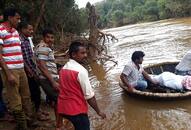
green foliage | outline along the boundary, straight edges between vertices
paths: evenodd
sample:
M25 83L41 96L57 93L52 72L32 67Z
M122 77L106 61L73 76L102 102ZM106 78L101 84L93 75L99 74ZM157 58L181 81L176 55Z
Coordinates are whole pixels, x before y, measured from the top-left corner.
M123 21L124 13L123 14L122 10L115 10L112 15L112 18L115 22L116 20L116 24L117 26L120 25L118 26L123 25Z
M169 15L168 12L167 4L166 0L158 0L157 5L158 3L159 15L159 19L165 19L170 17L170 13Z
M125 24L130 24L135 23L141 21L152 21L169 18L178 17L182 17L191 16L191 0L105 0L96 5L96 9L97 9L100 15L100 18L99 25L103 25L100 27L107 27L116 26L121 26ZM110 22L109 26L105 22L107 21L109 24Z
M67 32L79 34L84 32L87 28L87 21L88 17L85 9L79 9L77 5L75 4L75 0L44 0L45 4L43 14L38 27L37 29L37 33L39 33L45 28L49 27L55 30L55 32ZM39 1L39 0L1 0L0 3L0 12L1 12L7 7L12 7L10 6L17 7L20 11L22 16L22 20L28 21L34 25L36 24L37 20L39 17L42 10L42 4L43 0Z
M121 1L115 0L117 1L113 2L112 7L112 11L121 10L125 10L125 6Z
M148 2L147 0L144 6L146 16L147 15L156 15L157 17L158 13L158 6L156 1L154 0L149 0Z

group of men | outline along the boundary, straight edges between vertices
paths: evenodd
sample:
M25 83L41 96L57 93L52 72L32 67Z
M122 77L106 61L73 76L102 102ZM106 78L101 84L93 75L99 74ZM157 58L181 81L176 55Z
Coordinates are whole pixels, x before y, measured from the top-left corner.
M48 113L40 112L41 96L40 86L43 89L48 98L52 103L55 111L56 123L56 130L61 130L62 126L62 117L66 118L72 122L76 130L90 130L90 125L87 113L88 113L88 107L87 103L96 111L99 116L106 118L105 114L101 112L97 104L94 92L90 84L88 76L88 72L82 65L87 56L86 47L81 43L76 41L71 43L69 50L70 59L60 71L59 73L55 62L54 53L52 47L54 43L54 35L53 31L49 29L45 29L42 34L43 37L39 44L34 48L30 45L32 41L31 37L33 33L33 27L29 23L21 21L20 13L14 8L5 9L3 16L4 22L0 24L0 68L2 83L6 91L7 106L13 116L16 123L16 130L28 130L29 125L35 124L36 114L39 113L46 115ZM2 97L2 84L0 87L0 105L5 106ZM33 110L33 103L35 108Z

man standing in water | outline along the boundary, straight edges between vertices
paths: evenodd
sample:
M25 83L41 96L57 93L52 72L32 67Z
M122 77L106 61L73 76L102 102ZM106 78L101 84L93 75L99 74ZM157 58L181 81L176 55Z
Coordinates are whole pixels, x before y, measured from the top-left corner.
M93 89L92 90L88 76L88 72L82 65L86 59L87 58L87 54L85 46L82 43L78 42L74 42L70 45L69 49L69 53L70 59L60 71L60 92L58 98L58 110L59 116L57 124L57 130L60 130L62 125L62 118L64 117L69 120L71 121L75 128L75 130L90 130L90 125L87 113L88 113L88 107L87 102L97 113L97 114L103 118L107 118L105 114L101 112L97 104Z
M154 81L153 81L147 73L147 71L146 73L141 65L143 61L143 57L145 56L144 52L140 51L135 51L132 55L131 59L132 61L127 64L124 68L120 77L123 83L128 87L129 91L133 91L133 89L144 90L148 87L148 85L147 81L149 81L154 84L158 84Z

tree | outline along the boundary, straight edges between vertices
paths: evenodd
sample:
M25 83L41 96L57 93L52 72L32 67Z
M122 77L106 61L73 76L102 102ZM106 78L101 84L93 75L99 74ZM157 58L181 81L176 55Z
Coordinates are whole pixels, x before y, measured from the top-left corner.
M124 11L125 10L125 6L124 3L121 2L123 1L117 0L114 2L113 2L111 11L112 9L113 12L117 10L121 10Z
M64 29L64 32L70 32L79 34L83 32L84 32L85 28L87 28L86 26L81 24L88 24L84 22L84 20L85 14L82 18L81 12L82 13L78 8L77 4L76 6L74 0L40 0L42 1L34 0L14 0L16 1L8 0L1 0L0 3L1 9L4 10L4 8L12 6L17 7L20 11L22 16L22 20L28 21L34 25L34 30L38 33L40 33L42 29L47 28L45 27L50 27L59 33L63 31Z
M117 10L113 12L112 17L113 21L115 22L117 26L119 26L123 25L123 22L124 14L122 10Z
M165 19L170 18L170 11L167 7L167 1L165 0L158 0L157 5L158 5L159 13L159 19Z
M144 20L148 21L152 21L157 20L159 19L158 8L157 1L155 0L149 0L148 2L147 0L144 6L145 12Z
M151 21L175 17L180 17L191 16L191 0L105 0L96 5L96 9L97 7L99 14L100 12L100 18L99 25L102 27L107 27L112 25L115 26L121 26L121 24L117 24L120 22L118 20L123 16L123 24L130 24L135 23L139 21ZM120 14L117 17L116 14ZM121 10L123 12L122 16Z

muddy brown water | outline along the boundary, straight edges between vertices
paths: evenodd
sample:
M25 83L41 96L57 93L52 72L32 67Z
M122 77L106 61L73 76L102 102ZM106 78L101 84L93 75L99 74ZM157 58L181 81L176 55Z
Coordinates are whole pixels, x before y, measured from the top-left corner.
M191 47L191 18L183 18L181 19L173 19L154 22L131 25L105 30L103 31L111 33L117 37L119 41L115 43L108 43L109 54L113 56L118 63L119 64L110 70L111 71L106 72L113 64L112 62L108 62L104 65L100 64L92 63L91 77L91 81L96 93L96 96L101 110L105 111L107 115L107 119L105 120L100 119L92 109L90 109L91 129L94 130L191 130L191 99L175 101L151 101L130 97L119 87L118 82L119 76L124 66L130 59L132 53L136 50L140 50L144 51L146 55L144 58L143 66L167 61L176 61L180 60L183 56Z

